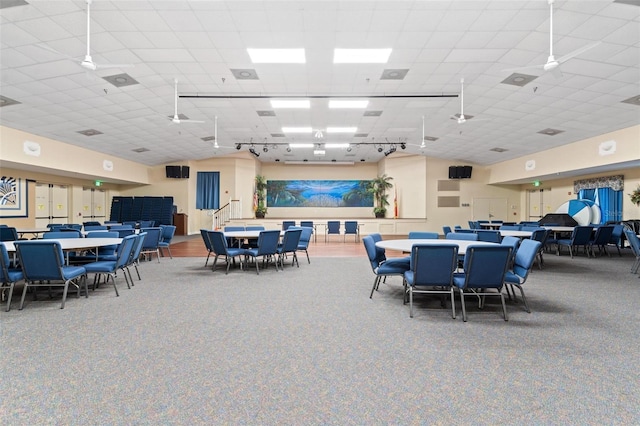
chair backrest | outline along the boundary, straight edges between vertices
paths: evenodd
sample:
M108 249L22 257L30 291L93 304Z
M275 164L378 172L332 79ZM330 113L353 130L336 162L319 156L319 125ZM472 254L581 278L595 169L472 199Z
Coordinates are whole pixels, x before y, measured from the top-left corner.
M225 226L224 231L227 232L241 231L245 231L245 227L243 226Z
M131 225L127 225L124 224L120 225L113 225L109 227L109 230L115 231L118 230L132 230L134 227Z
M609 243L618 246L620 245L622 235L624 230L624 226L621 224L616 224L612 233Z
M128 229L119 229L115 230L120 238L123 238L127 236L132 235L135 233L134 229L130 228L126 228ZM111 230L113 231L114 229L112 228Z
M301 221L300 224L301 227L306 227L313 228L314 223L312 222L314 221Z
M408 239L438 239L439 237L438 233L434 232L415 231L411 231L408 235Z
M358 231L358 222L356 221L346 221L344 222L345 226L345 234L356 234Z
M29 281L50 280L64 280L63 275L62 268L64 264L64 255L60 243L56 241L48 240L31 240L29 241L19 241L15 242L16 251L25 279Z
M115 266L117 268L121 268L129 264L132 258L132 252L138 239L138 235L129 235L131 236L124 237L118 249L118 253Z
M455 231L460 230L463 228L459 225L454 225L454 229Z
M297 251L299 243L301 237L302 229L293 229L289 228L284 234L282 245L282 252L288 252Z
M443 231L443 233L446 237L447 234L452 232L452 228L449 226L444 226L442 227Z
M260 231L265 230L265 227L263 226L247 226L245 230L248 231Z
M456 269L458 260L458 246L454 244L444 244L427 245L425 244L414 244L412 247L410 261L410 270L414 273L413 281L414 285L431 286L451 286L453 278L453 274Z
M632 251L636 257L640 257L640 240L634 232L628 229L625 229L624 232L625 235L627 240L628 240L631 247Z
M465 281L465 288L501 288L504 282L504 277L508 268L511 255L511 248L507 246L497 245L489 245L485 246L471 246L467 248L464 261Z
M536 225L521 225L520 230L525 231L532 231L532 232L537 230L540 229L540 226Z
M138 222L136 221L124 221L123 220L122 225L131 226L133 228L135 228L138 224Z
M328 221L327 224L327 233L330 234L339 234L340 232L340 222L338 221Z
M542 245L541 241L536 241L529 239L525 239L520 244L516 252L513 267L513 272L524 280L526 280L528 274L535 260L536 256Z
M521 230L521 225L504 225L504 224L500 226L500 230Z
M293 227L289 227L289 229L287 230L298 229L302 231L300 237L298 245L299 250L300 249L305 249L307 248L312 236L313 232L313 228L309 227L300 226L297 226Z
M78 231L72 230L74 231L55 231L47 232L43 233L42 239L61 239L76 238L80 238L82 234Z
M136 239L129 259L129 264L136 262L140 256L147 234L146 232L141 232L134 235Z
M158 245L160 241L161 233L160 228L151 227L153 228L142 228L140 232L146 232L146 237L143 244L143 249L154 249L158 248Z
M18 237L17 232L15 227L10 227L6 226L8 227L1 227L0 230L0 241L14 241L18 240Z
M478 221L468 221L469 227L471 229L480 229L480 226Z
M140 228L150 228L155 226L155 220L141 220L139 223Z
M576 226L573 231L571 237L572 245L585 245L590 241L593 228L592 226Z
M257 245L258 245L257 255L273 254L277 253L277 249L280 236L280 230L266 230L260 232Z
M614 226L610 225L605 225L603 226L599 226L596 230L593 241L595 245L604 245L608 244L611 238L614 228Z
M478 235L474 233L467 233L453 232L455 233L451 233L447 234L445 238L451 240L463 240L474 241L478 241Z
M478 237L478 241L490 242L499 243L501 242L501 236L499 231L491 230L482 230L478 229L480 230L476 230L476 234Z
M77 231L81 231L82 229L82 225L80 224L66 224L62 227L69 229L72 229Z
M7 283L11 281L9 277L8 271L10 263L10 259L6 248L4 243L0 242L0 282L3 284Z
M379 263L385 261L386 261L386 253L384 248L382 248L375 246L376 253L376 257L379 259ZM382 240L381 234L377 233L373 233L368 235L372 237L373 241L374 239L374 244Z
M500 244L506 246L508 246L512 248L512 253L515 254L519 246L521 241L518 237L509 236L505 236L502 240Z
M296 222L294 221L283 221L282 224L282 230L286 231L290 226L296 226Z
M532 240L541 242L544 245L547 241L552 232L550 229L540 228L536 228L536 229L532 231L532 234L530 238Z
M101 225L84 225L84 229L86 232L93 231L107 230L108 228L107 226Z
M87 226L102 226L102 224L98 221L87 221L82 223L85 228L85 231Z
M86 236L86 238L119 238L118 232L108 231L95 231L89 232ZM119 247L118 245L110 245L108 246L102 246L98 248L98 253L102 255L107 255L115 254Z
M376 248L374 238L370 235L362 237L362 241L366 251L372 270L376 273L377 269L380 264L386 260L384 257L384 251L382 251L382 257L379 256L379 252Z
M200 229L201 236L205 245L205 246L209 252L213 251L213 247L208 233L210 231L206 229Z
M218 255L226 255L228 246L226 239L223 232L217 231L206 231L212 247L213 252Z
M176 225L164 225L162 228L161 242L166 243L170 243L175 234L176 229Z

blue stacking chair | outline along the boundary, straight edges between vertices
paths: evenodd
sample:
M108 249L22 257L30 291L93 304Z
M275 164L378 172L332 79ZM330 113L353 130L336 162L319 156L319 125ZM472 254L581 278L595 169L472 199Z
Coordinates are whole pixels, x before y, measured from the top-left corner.
M260 232L258 240L257 247L255 248L244 249L245 258L252 257L255 262L257 275L259 274L258 257L262 257L263 265L268 266L269 261L274 260L277 271L278 266L277 259L276 261L278 243L280 238L280 230L266 230Z
M443 235L445 235L446 236L447 234L452 232L452 228L449 226L444 226L442 227L443 231Z
M296 251L297 251L302 231L302 229L298 229L290 227L287 231L285 231L282 244L279 244L277 249L279 265L284 271L284 258L288 252L292 254L292 267L294 263L299 267Z
M53 240L32 240L15 242L16 251L24 276L24 286L19 309L23 309L25 297L28 289L33 287L34 300L36 296L36 288L44 287L50 288L54 286L64 287L61 306L62 310L65 305L68 289L70 285L76 286L78 297L83 283L87 298L86 271L83 266L65 266L64 257L60 243Z
M449 294L451 300L452 318L456 318L453 282L453 274L457 267L458 251L457 245L444 243L435 245L417 244L413 244L410 259L410 269L403 274L405 290L405 301L407 292L409 296L410 312L410 317L413 318L413 297L414 293L426 294L438 294L443 295L442 303L444 304L444 295Z
M141 220L139 223L139 228L150 228L155 227L155 221L153 220Z
M140 232L146 232L146 237L143 244L141 252L142 255L149 256L149 260L151 260L155 252L159 264L160 262L160 252L159 245L161 238L161 229L158 227L154 227L152 228L141 228Z
M1 281L0 286L1 293L4 299L5 294L5 290L8 290L7 303L6 311L9 312L14 289L16 283L23 280L24 276L22 270L18 268L11 268L10 263L9 255L4 243L0 242L0 277Z
M297 250L305 251L309 263L310 265L310 260L308 252L308 246L310 242L311 237L313 233L313 227L305 227L301 226L299 227L290 227L289 230L295 229L299 229L302 231L300 237L298 245Z
M161 226L161 230L162 229L160 242L159 242L158 246L162 255L164 256L164 249L167 249L171 259L172 258L172 254L170 249L170 245L173 238L176 230L176 226L172 225L165 225Z
M478 237L478 241L491 242L496 243L500 243L502 239L499 231L491 230L481 230L479 229L475 231L475 232Z
M224 228L224 232L226 232L245 231L246 230L244 226L225 226ZM230 247L239 246L240 239L234 238L227 238L227 245Z
M513 267L505 275L505 284L510 286L515 298L515 292L513 288L515 286L519 288L526 311L529 313L531 312L522 286L525 283L533 265L538 253L542 246L541 242L529 239L525 239L520 244L516 252Z
M104 225L84 225L84 230L85 232L98 231L104 231L108 230L108 227Z
M135 235L136 239L134 244L128 264L126 266L127 271L129 271L129 276L131 277L129 267L134 266L139 280L142 280L138 269L139 261L144 243L147 233L145 232L141 232ZM131 286L134 286L133 280L131 279Z
M385 253L384 249L376 247L375 242L381 240L380 234L371 234L362 238L363 243L373 272L375 276L373 286L369 297L372 298L374 291L378 290L380 281L388 276L404 276L404 274L410 267L410 260L408 257L404 258L399 258L387 259Z
M479 307L484 308L484 298L488 296L497 296L501 299L504 317L504 321L508 321L508 316L504 296L501 290L504 284L505 275L509 266L509 261L511 257L511 248L507 246L496 245L494 246L471 246L466 250L464 264L464 273L454 273L453 282L460 294L463 314L463 321L467 321L465 298L465 294L470 293L476 294L480 299ZM490 293L485 290L495 289L497 293Z
M126 268L129 262L134 245L138 237L135 235L131 235L124 238L118 249L118 252L116 260L101 261L92 262L84 265L86 273L95 273L93 287L94 291L99 282L101 276L105 276L105 284L111 278L116 295L119 296L118 290L116 284L116 273L120 270L124 276L128 288L131 288L130 281L131 276L127 272Z
M314 241L316 241L316 237L314 223L313 221L301 221L300 223L300 227L306 228L310 228L312 229L312 233L314 237Z
M327 239L328 235L340 235L340 222L338 221L328 221L327 223L325 235L325 242L327 242Z
M608 245L612 245L615 246L619 254L620 257L621 255L620 248L621 246L622 238L621 238L624 232L624 226L621 224L616 224L614 225L614 229L613 231L609 242Z
M356 221L345 221L345 229L343 239L343 241L346 241L346 235L354 235L354 242L358 242L359 240L359 229L358 222Z
M637 273L640 266L640 240L633 230L628 229L624 229L624 233L630 245L632 252L635 256L635 260L631 268L631 273Z
M283 221L282 224L282 230L285 231L290 227L292 226L296 226L296 222L294 221Z
M213 253L213 246L210 240L208 233L209 231L206 229L200 229L201 236L208 252L208 254L205 263L205 267L207 266L210 255Z
M434 232L416 231L410 231L408 235L408 239L438 239L439 237L438 233Z
M453 233L446 234L445 239L462 240L474 241L478 241L478 235L475 233L473 233L453 232Z
M265 227L263 226L246 226L245 230L248 231L261 231L265 230Z
M224 256L226 264L226 270L225 274L228 274L229 269L231 262L236 257L241 256L245 254L245 249L234 247L229 247L227 244L227 240L224 236L224 233L219 231L207 231L208 237L211 243L212 250L215 255L214 261L212 266L212 270L215 271L217 261L220 256ZM279 231L277 231L279 235Z
M588 246L587 246L590 250L593 257L596 257L594 247L598 247L599 253L605 252L610 258L610 254L607 249L607 245L608 245L614 230L614 226L610 225L602 225L597 228L595 234L592 239L588 242Z
M560 246L567 246L569 250L571 258L573 258L574 253L573 249L575 248L577 254L578 249L581 245L589 258L589 252L587 247L591 239L591 235L593 230L593 226L576 226L573 230L571 237L568 239L557 239L557 255L559 256L561 251L560 250Z

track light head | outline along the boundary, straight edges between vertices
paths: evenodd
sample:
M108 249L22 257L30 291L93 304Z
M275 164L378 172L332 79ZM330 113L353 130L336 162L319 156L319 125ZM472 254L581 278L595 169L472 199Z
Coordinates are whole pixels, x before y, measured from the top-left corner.
M264 153L268 152L268 148L267 145L264 145L263 150L263 152L266 152Z
M383 147L381 145L380 147L379 145L378 150L379 153L383 151Z
M406 145L404 142L400 144L401 149L404 150L406 149Z
M388 150L384 152L384 155L387 156L395 152L396 151L396 147L395 146L391 146Z
M249 147L249 152L255 156L255 157L259 157L260 155L260 153L256 152L254 148L252 146L250 149Z
M242 146L241 145L239 142L237 145L236 143L236 149L239 150L240 150Z

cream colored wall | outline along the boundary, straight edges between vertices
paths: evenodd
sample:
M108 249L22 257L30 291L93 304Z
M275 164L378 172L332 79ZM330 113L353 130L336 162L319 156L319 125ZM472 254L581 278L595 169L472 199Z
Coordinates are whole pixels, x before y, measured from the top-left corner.
M505 183L526 179L533 181L542 176L560 175L565 172L640 160L640 125L601 135L563 146L539 152L526 156L492 165L490 169L490 177L488 183L496 184ZM535 161L535 169L526 171L525 164L530 161ZM611 147L615 142L615 150L606 147Z
M58 174L62 171L68 173L70 177L81 176L91 179L117 183L127 182L140 183L149 183L148 166L75 146L6 127L0 125L0 167L15 168L17 164L20 169L26 169L30 167L34 167L50 169ZM41 148L40 156L26 155L23 145L26 140L38 143ZM113 165L113 171L105 171L103 165L104 160L112 161ZM100 140L98 136L94 136L97 144Z

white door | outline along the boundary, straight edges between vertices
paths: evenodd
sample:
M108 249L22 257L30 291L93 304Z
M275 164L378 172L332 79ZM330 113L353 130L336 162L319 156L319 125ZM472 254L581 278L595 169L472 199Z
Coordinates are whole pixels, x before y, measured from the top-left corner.
M543 216L543 190L533 189L535 190L528 190L528 221L539 221Z
M105 206L106 202L106 191L104 190L92 188L83 188L83 203L82 208L83 212L83 221L97 221L103 223L106 219L106 210Z
M473 220L497 220L508 221L508 206L506 198L473 198L473 214L472 216Z
M36 183L36 228L43 228L50 223L59 224L69 223L69 198L68 187L64 185L60 185Z

